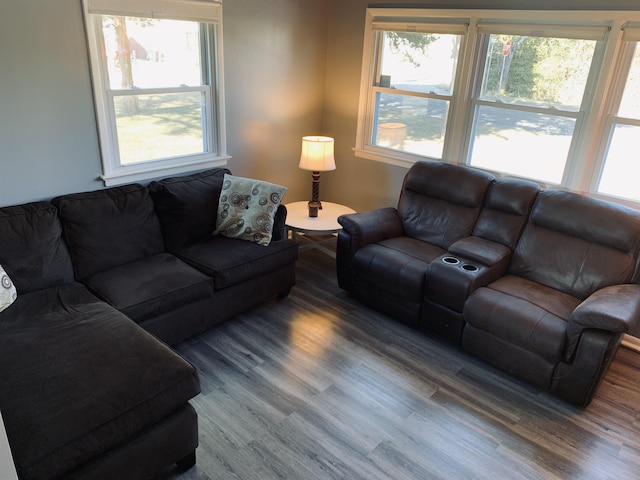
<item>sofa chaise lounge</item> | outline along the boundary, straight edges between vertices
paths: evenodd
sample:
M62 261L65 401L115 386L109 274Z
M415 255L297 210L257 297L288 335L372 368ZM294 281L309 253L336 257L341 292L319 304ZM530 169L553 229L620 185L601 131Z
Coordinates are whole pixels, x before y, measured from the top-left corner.
M411 167L404 180L397 208L388 208L342 216L337 248L337 274L339 285L365 303L412 326L437 335L471 353L571 403L582 406L588 405L615 355L624 334L640 322L640 211L570 192L551 189L542 191L535 183L518 179L496 178L481 170L448 164L420 162Z

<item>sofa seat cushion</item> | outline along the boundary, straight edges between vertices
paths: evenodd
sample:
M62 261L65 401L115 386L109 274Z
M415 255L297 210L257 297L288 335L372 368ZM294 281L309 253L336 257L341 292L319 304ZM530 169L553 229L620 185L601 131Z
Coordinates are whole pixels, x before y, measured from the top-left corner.
M356 252L353 261L354 276L356 283L362 282L375 284L379 288L383 288L390 294L419 301L424 295L425 282L430 262L447 251L439 247L410 237L403 236L389 239L373 244L369 244Z
M193 366L112 307L99 300L80 284L74 283L21 295L10 309L0 314L0 406L13 456L21 479L58 478L93 458L110 450L179 408L199 392L198 376Z
M207 241L183 246L173 251L176 255L190 265L213 278L215 289L219 290L261 276L297 261L298 247L295 241L289 240L272 241L268 246L217 235L210 237Z
M162 253L104 271L87 277L84 281L93 292L136 322L140 322L173 310L185 304L204 298L210 297L213 293L213 287L211 279L174 256L166 253Z
M529 280L514 276L505 276L486 287L476 290L465 303L464 312L464 320L477 329L487 332L515 346L536 354L551 363L560 362L565 346L568 321L571 313L580 303L579 299Z

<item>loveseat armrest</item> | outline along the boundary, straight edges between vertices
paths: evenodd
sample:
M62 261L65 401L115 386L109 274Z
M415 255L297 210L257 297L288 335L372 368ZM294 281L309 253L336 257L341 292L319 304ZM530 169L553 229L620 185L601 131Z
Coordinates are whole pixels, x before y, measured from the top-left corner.
M343 231L351 236L353 245L356 250L367 244L378 242L382 240L403 235L403 227L398 212L395 208L389 207L371 211L339 216L338 221L343 228Z
M603 288L595 292L585 300L572 312L567 329L567 343L565 349L565 360L570 361L574 354L583 332L588 329L595 329L602 330L617 334L625 333L640 320L640 284L623 284Z
M287 238L286 219L287 215L287 210L284 205L280 204L275 214L273 226L272 231L272 241L278 241Z
M343 227L338 234L336 256L337 275L339 287L351 291L353 286L352 269L352 261L356 252L364 246L390 238L402 236L404 231L398 212L395 208L388 207L371 211L343 215L338 218L339 224Z

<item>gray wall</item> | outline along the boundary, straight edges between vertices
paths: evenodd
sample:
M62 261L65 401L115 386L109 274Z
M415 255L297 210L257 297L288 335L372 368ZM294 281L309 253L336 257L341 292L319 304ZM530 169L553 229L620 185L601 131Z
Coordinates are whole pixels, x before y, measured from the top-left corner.
M268 180L289 187L284 202L306 199L310 194L311 174L298 169L302 135L322 134L322 123L328 4L323 0L223 0L227 131L228 153L232 155L230 168L234 174Z
M97 180L101 169L80 0L58 0L55 8L49 8L44 0L1 0L0 5L0 205L20 203L71 191L95 189L102 185Z
M310 192L310 174L297 168L301 136L308 134L326 134L336 137L336 171L322 174L321 198L348 204L359 210L396 204L400 185L406 169L357 158L352 151L355 141L365 10L370 2L365 0L223 0L228 153L234 156L228 166L237 175L252 176L286 185L289 189L285 201L308 199ZM63 193L102 188L100 157L80 0L56 0L54 9L47 0L0 0L0 206L47 198ZM639 0L532 0L517 2L513 0L438 1L438 7L475 6L513 8L601 8L640 9ZM424 5L424 2L392 2L388 5Z
M100 157L81 4L81 0L56 0L54 9L47 0L0 0L0 206L48 198L58 194L102 188ZM321 133L327 25L327 2L322 0L228 0L223 4L228 142L228 153L233 156L228 166L235 174L258 177L289 186L286 202L307 197L310 181L297 167L302 135Z

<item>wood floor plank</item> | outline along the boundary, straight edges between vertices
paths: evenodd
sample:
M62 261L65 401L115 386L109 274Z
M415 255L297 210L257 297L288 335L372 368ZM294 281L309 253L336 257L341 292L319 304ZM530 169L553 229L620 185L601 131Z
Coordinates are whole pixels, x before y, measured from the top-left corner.
M297 284L287 299L270 301L177 345L176 349L198 368L203 392L191 402L199 414L200 440L196 466L183 474L169 467L157 480L321 480L532 479L628 480L640 478L640 354L621 348L590 407L578 409L532 387L435 338L412 329L362 305L337 286L334 259L312 249L301 253L297 268Z

